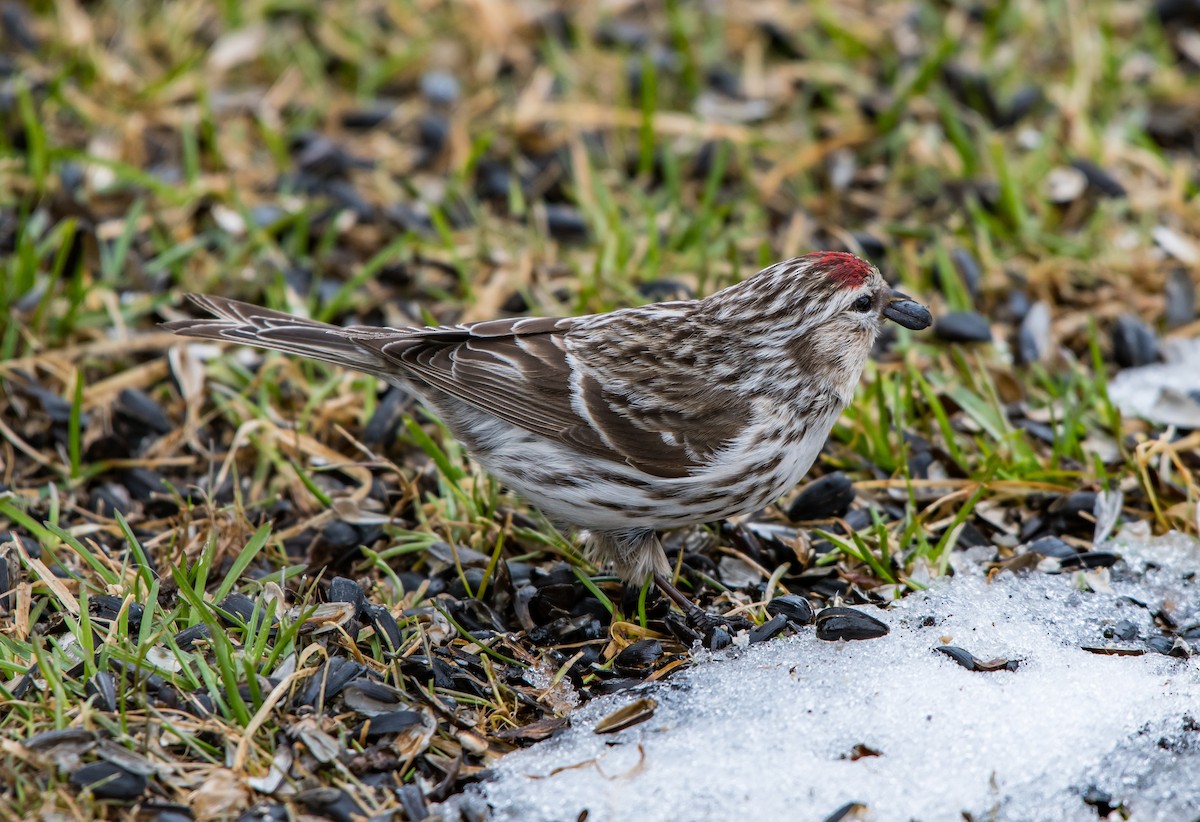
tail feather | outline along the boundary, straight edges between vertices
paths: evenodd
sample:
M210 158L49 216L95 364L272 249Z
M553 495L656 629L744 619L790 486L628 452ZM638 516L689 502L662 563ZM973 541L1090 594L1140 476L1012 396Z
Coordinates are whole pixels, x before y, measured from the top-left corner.
M364 329L355 329L351 332L334 325L306 319L239 301L209 295L189 294L188 299L198 307L211 313L215 317L181 320L164 323L160 326L179 335L202 339L231 342L298 355L386 377L394 369L383 358L357 343L353 337L362 337ZM393 330L373 329L374 334L384 337L399 336L404 332Z

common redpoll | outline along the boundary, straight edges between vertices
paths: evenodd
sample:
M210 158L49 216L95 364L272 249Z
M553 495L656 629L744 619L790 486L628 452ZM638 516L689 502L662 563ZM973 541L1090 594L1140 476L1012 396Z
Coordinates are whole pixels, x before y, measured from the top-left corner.
M812 464L840 413L848 406L884 317L912 330L930 326L929 310L889 288L875 267L848 253L818 252L774 264L753 277L703 299L664 302L582 317L498 319L462 325L419 328L336 327L221 297L190 295L193 302L217 317L164 323L180 335L234 342L297 354L373 374L420 397L485 468L559 524L582 529L593 560L610 564L623 579L640 584L650 575L694 619L703 614L668 583L670 568L655 530L711 521L759 509L795 486Z

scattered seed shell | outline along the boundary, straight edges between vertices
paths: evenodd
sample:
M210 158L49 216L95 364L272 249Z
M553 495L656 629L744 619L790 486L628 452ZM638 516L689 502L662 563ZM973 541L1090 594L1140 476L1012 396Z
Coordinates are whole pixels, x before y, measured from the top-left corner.
M1046 178L1046 196L1050 202L1059 205L1070 203L1080 198L1089 184L1086 175L1076 167L1056 167L1050 171Z
M594 729L594 733L599 734L614 733L628 728L645 721L652 717L657 707L657 701L649 697L642 697L620 708L603 718L597 723Z
M374 716L395 711L397 707L406 704L404 693L392 686L367 677L361 677L346 684L341 693L346 707L366 716Z
M935 651L942 653L949 657L962 667L970 671L982 672L1009 671L1016 671L1021 661L998 658L986 661L980 660L972 654L961 647L950 645L935 646Z
M312 609L303 609L309 613L302 613L300 608L290 609L293 619L305 616L301 631L305 633L322 634L336 629L345 624L355 617L357 609L354 603L342 602L326 602L318 605Z
M1146 654L1147 650L1144 646L1140 646L1116 644L1106 644L1104 645L1087 645L1081 646L1081 649L1087 652L1100 655L1115 656L1140 656Z
M494 736L500 739L510 741L533 742L548 738L556 732L568 726L570 722L564 717L545 717L525 725L506 729L495 733Z
M1146 643L1150 649L1161 654L1184 659L1192 656L1193 650L1187 641L1179 637L1160 636L1149 637Z

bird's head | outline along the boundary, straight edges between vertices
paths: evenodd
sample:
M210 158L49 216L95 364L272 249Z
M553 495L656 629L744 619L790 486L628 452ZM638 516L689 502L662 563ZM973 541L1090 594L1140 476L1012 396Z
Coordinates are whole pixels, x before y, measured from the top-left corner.
M790 327L791 331L818 331L825 334L867 335L873 340L885 318L913 330L925 329L933 322L929 310L888 285L876 267L856 256L845 252L814 252L771 265L746 281L709 297L717 318L722 321L739 319L757 324L768 322Z
M831 333L842 332L855 335L869 335L873 340L884 320L890 320L912 330L928 328L932 320L928 309L888 285L876 267L862 259L844 252L816 252L792 260L804 266L803 288L815 302L825 306L821 324Z
M927 327L933 322L928 309L888 285L876 267L861 258L845 252L815 252L772 265L747 280L705 299L709 315L730 333L744 333L746 339L761 341L767 358L778 356L790 365L826 373L850 384L855 383L885 319L916 331Z

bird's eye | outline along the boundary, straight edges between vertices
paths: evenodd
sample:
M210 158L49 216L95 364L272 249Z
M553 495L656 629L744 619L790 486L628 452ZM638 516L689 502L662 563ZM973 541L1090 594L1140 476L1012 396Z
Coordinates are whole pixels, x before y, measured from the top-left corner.
M852 309L857 312L865 313L871 310L873 306L873 301L869 295L862 295L852 305Z

